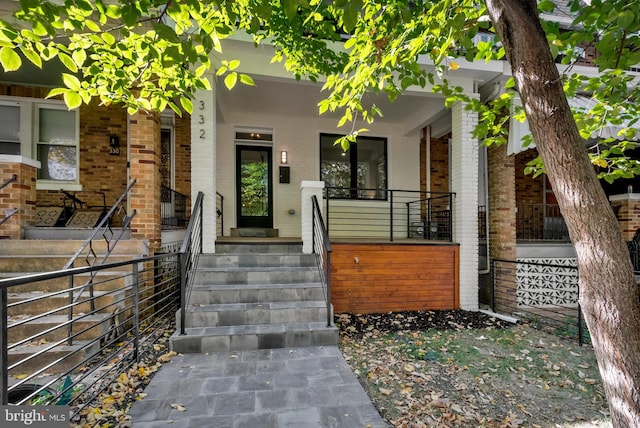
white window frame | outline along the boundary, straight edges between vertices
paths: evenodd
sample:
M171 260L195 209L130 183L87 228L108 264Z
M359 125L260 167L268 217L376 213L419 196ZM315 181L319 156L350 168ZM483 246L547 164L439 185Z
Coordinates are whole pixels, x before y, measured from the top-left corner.
M66 106L62 101L54 100L47 100L36 98L4 96L0 96L0 105L20 106L20 157L31 159L37 162L37 147L39 143L39 109L42 108L68 110ZM76 157L76 180L71 181L49 180L37 179L36 186L36 190L58 190L62 189L72 191L82 191L82 186L80 182L79 110L72 110L75 114L75 137ZM37 163L39 168L39 160Z
M36 186L37 190L58 190L63 189L77 191L83 190L80 181L80 155L79 132L79 117L78 110L71 110L74 115L74 143L56 143L56 145L75 147L75 154L76 176L75 180L51 180L38 178ZM40 141L40 111L44 109L69 111L65 104L61 102L43 102L39 100L33 104L33 157L39 161L38 157L38 147L41 145L53 145L49 142Z

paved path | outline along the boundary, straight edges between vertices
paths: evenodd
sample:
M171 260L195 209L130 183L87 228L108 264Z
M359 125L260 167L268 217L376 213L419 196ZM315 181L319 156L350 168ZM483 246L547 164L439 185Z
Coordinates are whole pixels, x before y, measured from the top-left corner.
M187 354L175 357L160 368L144 391L149 395L134 404L130 412L134 428L168 427L175 428L189 427L226 428L318 428L388 428L387 424L382 420L337 347L330 346L197 354ZM185 408L183 412L171 407L179 404Z

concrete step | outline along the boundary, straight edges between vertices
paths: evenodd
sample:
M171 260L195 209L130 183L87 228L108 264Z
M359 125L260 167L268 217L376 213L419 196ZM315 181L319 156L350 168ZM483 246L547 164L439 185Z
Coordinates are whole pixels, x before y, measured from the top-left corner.
M327 309L325 301L308 301L304 302L281 302L259 303L214 304L204 305L191 305L186 309L185 326L190 327L208 327L268 324L314 322L321 322L327 319Z
M258 254L281 253L301 253L302 249L302 242L298 239L283 239L279 239L270 241L265 239L259 240L253 240L249 239L241 240L230 240L226 242L223 240L216 242L216 254L260 253Z
M98 272L94 279L94 290L101 291L117 289L130 285L131 279L131 270L125 271L114 270L103 270ZM11 293L48 292L52 292L65 290L69 288L69 277L62 277L60 278L36 282L31 282L17 286L13 286L7 290ZM89 274L81 274L74 277L74 286L84 285L89 278ZM4 272L0 274L0 279L18 277L26 274L23 272ZM122 270L122 267L117 268Z
M315 283L283 284L246 284L242 285L232 284L206 285L194 285L191 291L191 302L203 305L213 304L236 303L253 303L278 302L303 301L320 300L324 300L324 291L320 282Z
M9 305L34 299L38 300L29 301L15 306L8 307L8 312L9 316L14 316L22 314L27 315L36 315L44 313L69 304L69 297L68 293L62 293L51 296L50 293L33 292L29 293L14 293L8 293L8 303ZM131 295L131 288L127 288L114 291L94 291L95 308L98 309L115 305L124 305L123 299ZM74 307L74 312L79 313L86 313L91 311L90 296L89 291L84 291L79 297ZM74 297L78 297L76 292Z
M198 262L198 268L204 269L208 268L259 267L312 267L316 266L316 260L313 254L272 253L268 254L250 253L237 253L235 254L228 254L200 255Z
M70 257L77 252L83 244L85 240L34 240L26 239L24 240L4 240L0 248L0 257L7 255L67 255ZM121 254L141 256L150 254L147 245L143 240L120 240L113 248L113 254ZM96 253L101 254L106 253L106 241L101 238L93 241L92 247Z
M62 310L59 314L42 317L17 326L11 327L15 322L21 321L22 317L9 318L8 343L15 343L21 340L35 336L34 341L38 342L44 340L49 342L61 340L67 337L68 331L68 325L61 325L69 320ZM112 322L113 314L105 313L101 313L80 318L76 313L72 329L73 333L81 333L73 340L89 340L103 335L107 333ZM42 334L42 332L52 329L49 332Z
M76 340L72 346L64 345L60 345L48 350L42 354L29 359L28 358L52 346L46 343L37 345L20 346L10 350L8 354L8 361L10 366L24 360L26 360L8 372L12 376L34 372L54 362L57 362L45 372L52 374L64 373L76 367L84 361L89 359L100 351L100 341L92 342Z
M23 274L54 271L63 269L66 264L70 259L72 255L39 255L31 254L27 256L23 255L4 255L0 257L0 272L18 272ZM112 255L107 259L107 263L114 263L131 260L134 257L130 255ZM88 266L83 257L76 260L75 267L81 267ZM93 263L94 257L88 259ZM98 260L102 260L99 256Z
M338 344L338 329L334 326L327 326L325 322L311 322L307 323L271 324L213 327L186 328L186 335L182 336L179 330L171 337L170 342L171 350L180 353L198 353L221 352L255 349L266 349L313 346L332 346Z
M199 268L194 279L195 284L278 284L309 282L319 282L319 274L317 268L313 267L291 267L287 268L273 267L260 267L256 268Z

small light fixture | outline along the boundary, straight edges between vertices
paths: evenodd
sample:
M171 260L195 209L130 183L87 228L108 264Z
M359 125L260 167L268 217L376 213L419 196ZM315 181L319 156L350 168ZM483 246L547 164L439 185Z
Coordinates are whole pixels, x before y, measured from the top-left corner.
M287 151L281 151L281 164L287 164L288 162L288 155Z

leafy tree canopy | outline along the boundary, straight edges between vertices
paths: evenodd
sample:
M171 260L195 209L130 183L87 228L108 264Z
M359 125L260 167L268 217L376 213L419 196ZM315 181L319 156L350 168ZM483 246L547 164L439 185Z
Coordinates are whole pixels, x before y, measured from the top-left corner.
M478 32L493 33L483 1L471 0L418 1L412 0L277 0L139 0L96 1L78 0L50 1L22 0L12 22L0 21L0 63L6 71L17 70L25 60L39 67L56 57L69 71L62 76L65 87L52 90L49 96L62 96L70 109L97 97L104 105L122 101L129 111L170 109L191 112L194 92L212 88L204 73L212 67L212 58L222 53L221 40L239 31L253 36L255 43L271 43L277 48L273 60L280 62L299 79L322 80L328 97L319 104L319 112L342 111L339 125L354 124L348 138L341 141L346 148L364 128L356 129L356 123L370 123L383 112L375 105L364 105L362 96L368 92L385 93L392 101L411 86L431 87L445 96L448 104L463 100L481 115L475 136L490 143L506 141L505 115L516 89L512 79L501 97L488 103L482 103L447 80L464 61L501 60L506 55L499 42L489 40L473 42ZM619 136L593 145L590 156L605 178L630 177L640 171L640 164L624 155L628 149L636 147L640 100L636 74L627 71L640 62L640 3L621 0L591 0L590 4L577 0L563 0L572 13L569 27L550 20L543 23L551 51L561 59L566 97L585 94L593 100L591 108L575 112L575 118L585 140L609 124L623 128ZM230 89L238 82L253 84L252 78L241 73L238 60L224 60L215 72ZM598 73L580 74L574 64L589 49L596 48ZM556 7L553 0L538 1L539 12L552 12ZM542 172L541 163L534 162L529 169Z

